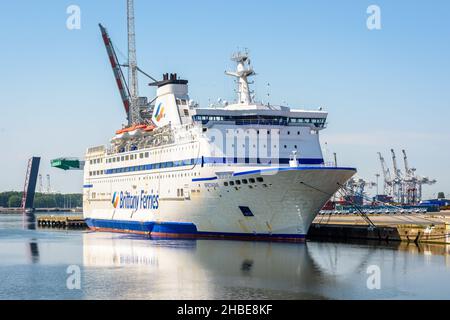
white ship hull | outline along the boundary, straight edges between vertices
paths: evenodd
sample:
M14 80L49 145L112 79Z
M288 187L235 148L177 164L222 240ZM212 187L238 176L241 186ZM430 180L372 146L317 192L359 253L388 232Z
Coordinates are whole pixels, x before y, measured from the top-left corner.
M202 178L185 177L183 194L165 194L164 190L173 186L181 178L169 178L149 180L144 179L145 173L137 176L131 181L97 185L96 193L108 195L116 193L117 204L108 197L84 202L84 214L89 227L95 230L138 233L154 237L222 237L285 240L303 240L314 218L321 208L334 192L356 172L351 168L339 168L322 166L269 169L243 167L226 167L226 172L233 172L233 176L225 177L213 173L220 171L218 167L204 168ZM133 190L129 195L128 202L124 196L124 190ZM229 181L239 181L240 185L230 186ZM86 186L85 197L92 190L91 186ZM148 195L154 199L153 205L149 199ZM223 185L228 181L228 186Z

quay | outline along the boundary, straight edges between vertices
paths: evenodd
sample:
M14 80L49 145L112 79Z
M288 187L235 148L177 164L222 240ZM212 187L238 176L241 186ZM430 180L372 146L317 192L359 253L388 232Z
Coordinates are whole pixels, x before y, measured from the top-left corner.
M392 215L369 215L369 218L373 223L375 227L369 226L365 220L360 216L356 215L321 215L317 216L310 228L308 234L308 239L334 239L338 240L356 239L365 240L398 241L421 243L435 243L450 244L450 211L444 211L431 214L412 214L406 215L402 214Z
M41 216L37 218L37 225L40 227L46 228L69 229L78 229L82 230L87 229L87 224L82 216Z
M80 213L82 212L82 208L37 208L32 210L35 213L45 213L56 212L54 213L63 212L73 212ZM23 213L23 208L6 208L0 207L0 214L14 214Z

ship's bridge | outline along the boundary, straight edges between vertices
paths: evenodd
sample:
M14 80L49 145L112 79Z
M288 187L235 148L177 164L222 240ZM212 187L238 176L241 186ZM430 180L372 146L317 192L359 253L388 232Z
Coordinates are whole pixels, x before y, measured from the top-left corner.
M290 108L281 106L275 107L262 106L254 105L254 108L235 108L199 108L195 109L195 114L193 120L204 125L218 123L223 123L235 125L254 125L299 126L308 126L313 129L320 130L325 128L328 113L324 111L292 110Z

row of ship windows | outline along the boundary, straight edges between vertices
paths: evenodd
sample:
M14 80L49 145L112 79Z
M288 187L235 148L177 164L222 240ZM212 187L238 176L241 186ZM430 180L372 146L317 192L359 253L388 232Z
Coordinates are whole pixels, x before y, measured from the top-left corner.
M138 154L130 154L130 155L114 157L112 158L107 158L106 161L108 163L119 162L124 161L135 160L138 158ZM149 158L150 154L149 152L144 152L146 153L140 153L139 156L140 159Z
M267 130L267 135L270 135L271 133L272 132L279 135L284 133L280 130ZM236 134L239 134L239 129L233 130L226 129L226 133L234 132L234 130ZM313 129L312 129L308 132L311 134L317 134L317 130ZM242 133L244 133L248 134L253 133L249 130L242 130ZM266 130L256 130L256 134L258 135L261 133L261 134ZM291 131L289 130L283 132L288 135L291 135ZM301 131L296 131L297 136L298 135L301 135ZM203 131L205 132L208 130L204 130L208 128L204 128ZM292 134L295 134L295 130L294 133Z
M252 184L258 182L263 183L264 181L265 180L261 177L257 177L256 179L254 178L250 178L247 180L248 179L237 180L226 182L224 182L224 186L232 186L239 185L243 184L246 185L250 183Z
M260 123L268 121L272 123L286 123L291 122L289 123L321 124L325 124L326 120L325 118L294 118L284 117L262 116L220 116L200 115L196 115L192 117L196 121L227 121L250 122L256 122Z
M284 145L284 149L287 149L288 145ZM233 144L230 146L234 148L236 146ZM244 148L247 146L244 144L241 146ZM294 149L297 149L297 145L294 145ZM253 144L253 148L256 148L256 146L257 145ZM273 148L277 148L277 145L274 145ZM266 145L263 145L263 148L266 148Z
M171 161L167 162L157 163L145 165L126 167L120 168L110 169L104 170L105 174L113 174L139 171L159 169L170 168L184 166L194 165L195 163L195 159L191 159L187 160Z
M170 148L156 151L152 152L144 152L137 154L133 154L120 156L109 158L106 159L106 163L112 163L124 161L135 160L139 158L140 159L148 158L155 155L160 154L167 153L175 151L186 151L192 149L194 149L194 145L182 147L174 148ZM97 159L92 159L90 160L90 164L98 164L103 163L103 158L95 158Z
M189 172L185 173L165 174L153 174L148 176L142 177L142 180L150 180L157 179L172 178L193 177L200 176L200 172ZM132 181L136 180L136 178L122 178L124 179L104 180L99 181L100 183L103 182L117 182ZM95 171L91 171L89 172L89 176L95 176L102 175L104 174L104 170L99 170ZM137 178L141 181L141 177Z

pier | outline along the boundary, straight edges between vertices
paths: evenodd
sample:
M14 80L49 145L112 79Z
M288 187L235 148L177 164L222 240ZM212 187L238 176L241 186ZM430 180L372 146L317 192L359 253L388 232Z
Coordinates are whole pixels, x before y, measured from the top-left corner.
M48 213L52 212L56 213L63 212L71 212L82 213L82 208L37 208L32 210L35 213ZM24 212L23 208L1 208L0 206L0 214L17 214L22 213Z
M41 216L37 218L37 225L40 227L45 228L68 229L77 229L82 230L87 229L87 224L82 216Z
M375 227L369 226L360 216L356 215L317 216L309 230L308 239L327 239L346 240L351 239L412 242L417 243L435 243L450 244L450 212L446 211L433 214L415 215L384 215L370 216L370 220L374 223Z

